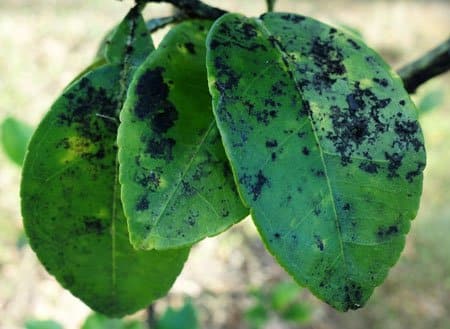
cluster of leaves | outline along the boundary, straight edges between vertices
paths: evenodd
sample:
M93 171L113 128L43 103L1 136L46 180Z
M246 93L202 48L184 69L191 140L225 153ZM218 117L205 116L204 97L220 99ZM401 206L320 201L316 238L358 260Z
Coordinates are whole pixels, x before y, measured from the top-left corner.
M420 199L425 151L415 108L399 78L377 54L356 37L313 19L293 14L269 13L255 19L227 13L215 21L191 20L175 25L155 49L141 13L144 4L135 6L108 36L96 61L66 88L42 121L31 139L24 165L21 192L24 223L31 245L46 268L65 287L95 310L111 316L120 316L136 311L166 293L180 272L193 244L207 237L217 235L250 213L268 249L299 284L306 286L317 296L337 309L344 311L362 306L399 257L411 219L415 217Z

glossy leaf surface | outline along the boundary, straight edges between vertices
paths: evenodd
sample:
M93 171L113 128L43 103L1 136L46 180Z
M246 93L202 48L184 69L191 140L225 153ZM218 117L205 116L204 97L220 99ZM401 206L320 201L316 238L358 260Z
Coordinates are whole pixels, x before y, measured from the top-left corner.
M65 287L96 311L112 316L128 314L148 305L151 301L165 294L181 270L188 254L187 249L163 252L134 250L129 242L126 220L121 206L116 144L117 110L121 103L119 99L121 69L117 66L105 66L88 74L68 88L56 102L39 126L30 143L24 166L21 191L24 225L32 247L47 270Z
M223 16L212 27L207 43L207 63L215 116L244 201L249 206L255 223L268 248L278 261L299 283L308 287L317 296L339 310L355 309L364 305L375 287L385 279L389 269L397 260L405 242L405 236L417 211L422 187L422 171L425 165L425 150L415 108L398 77L375 52L354 37L313 19L291 14L271 13L256 19L230 14Z
M8 156L10 160L17 164L18 166L22 166L23 161L28 143L34 130L31 126L13 117L8 117L0 124L0 139L4 152Z
M249 212L243 206L239 198L215 122L211 107L211 98L208 91L205 63L205 39L211 23L204 21L191 21L180 24L169 32L160 45L137 71L130 86L126 103L122 112L118 138L120 171L124 209L128 219L131 240L136 248L151 249L163 249L189 245L202 239L219 233L244 217Z

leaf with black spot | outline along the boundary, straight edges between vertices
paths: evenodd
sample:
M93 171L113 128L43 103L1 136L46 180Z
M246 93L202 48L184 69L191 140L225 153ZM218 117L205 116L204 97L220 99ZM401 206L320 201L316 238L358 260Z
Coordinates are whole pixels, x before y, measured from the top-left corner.
M371 295L374 288L383 282L390 268L399 258L411 220L416 216L422 187L422 172L426 162L422 134L417 119L417 112L400 79L376 53L355 37L310 18L286 13L270 13L258 18L248 18L235 14L224 15L212 27L207 40L207 65L214 112L224 145L245 204L251 208L252 217L267 247L280 263L299 283L308 287L317 296L340 311L361 307Z
M147 29L146 24L140 12L138 6L134 6L128 13L122 21L104 36L100 44L95 57L93 63L83 70L71 81L66 89L86 74L107 64L116 64L121 66L121 80L119 83L123 85L120 93L124 95L130 79L133 73L136 69L154 49L153 41Z
M99 59L95 59L94 62L89 65L84 69L77 75L71 81L65 88L65 90L66 90L80 79L85 75L90 72L103 66L107 64L108 64L105 58L97 58Z
M112 36L116 33L117 27L120 25L116 25L113 27L104 34L99 43L93 59L94 62L103 59L105 60L106 56L106 48L111 41Z
M149 33L144 19L140 11L140 6L133 7L118 26L112 31L104 48L105 53L105 57L109 63L113 64L137 66L143 62L150 52L154 51L154 47L152 39Z
M136 72L129 90L127 100L121 115L118 141L119 149L120 173L124 208L129 222L130 238L135 248L152 249L164 249L190 245L206 237L218 234L243 218L249 212L243 206L237 193L231 172L214 119L206 77L205 56L205 41L211 22L195 20L180 24L171 30L157 49Z
M129 242L127 223L122 209L118 179L118 169L116 139L117 135L117 109L122 102L119 98L121 69L117 66L105 66L88 74L70 86L54 104L32 137L24 164L21 193L24 224L31 246L46 269L66 288L96 311L116 317L132 313L146 306L166 293L180 272L188 254L188 248L169 251L136 251Z

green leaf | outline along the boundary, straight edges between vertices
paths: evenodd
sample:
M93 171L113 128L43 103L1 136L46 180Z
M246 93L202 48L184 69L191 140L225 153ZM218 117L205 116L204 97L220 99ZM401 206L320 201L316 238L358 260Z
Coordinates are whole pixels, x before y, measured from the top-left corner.
M128 321L116 319L112 319L105 316L97 313L93 313L87 318L81 328L82 329L145 329L144 324L137 321Z
M181 270L188 254L188 249L161 252L135 251L129 243L126 219L121 206L116 144L117 113L121 103L119 82L122 70L117 66L105 66L90 73L68 88L56 102L39 126L30 143L24 166L21 190L24 225L32 247L47 270L66 288L96 311L112 316L120 316L131 313L145 306L166 293Z
M109 63L114 64L138 66L143 62L150 52L154 50L154 46L145 22L140 12L140 6L136 5L129 12L120 24L115 28L111 34L110 39L106 44L105 49L105 57Z
M361 31L357 28L353 26L345 24L339 24L339 26L340 30L345 32L352 36L352 37L360 39L362 41L364 41L364 37Z
M22 250L24 247L28 245L28 238L25 233L24 230L21 230L18 234L16 241L16 247L18 250Z
M281 311L285 309L297 299L300 293L300 287L292 282L279 282L273 289L271 298L271 302L273 309L277 311Z
M92 63L84 69L74 78L71 81L67 86L65 89L69 88L70 86L76 82L85 75L90 72L107 64L107 63L106 59L102 58L98 58Z
M419 114L422 115L426 113L432 112L434 110L440 107L444 102L445 94L443 90L441 89L435 89L427 92L419 101L417 106L419 110Z
M304 323L309 321L311 317L311 309L308 305L301 303L295 303L291 305L290 305L284 310L280 312L280 315L284 320L293 322L298 323Z
M27 124L12 117L8 117L0 124L0 138L3 149L5 153L9 158L12 161L17 165L22 166L26 151L27 145L32 134L34 129Z
M93 63L86 68L74 78L68 86L70 86L86 74L109 63L120 65L122 70L120 83L122 87L121 94L125 94L129 81L133 73L136 69L154 49L153 41L149 33L145 22L141 14L138 6L134 6L121 22L107 33L103 38L96 53Z
M124 209L128 220L131 240L135 248L152 249L164 249L190 245L206 237L218 234L244 217L249 212L243 206L238 196L212 112L206 77L205 58L205 38L211 22L194 20L180 24L170 31L157 49L137 71L130 86L126 102L122 111L118 136L120 171Z
M207 63L215 116L241 194L267 247L285 269L302 285L306 286L317 296L339 310L357 309L366 302L375 287L382 283L391 267L398 259L410 227L410 220L416 216L422 188L422 172L426 161L421 130L417 120L417 112L399 78L378 55L361 41L316 20L292 14L270 13L258 19L232 14L224 15L213 26L207 40Z
M106 50L107 45L110 43L112 37L115 33L117 29L118 25L116 25L105 33L100 42L98 45L93 61L95 62L102 59L105 60Z
M266 323L267 323L269 319L269 315L267 310L264 306L263 304L259 303L246 310L244 314L244 315L246 322L248 322L250 326L250 328L254 329L258 329L263 328Z
M199 327L197 316L197 312L191 301L188 298L180 309L174 309L170 307L168 308L159 320L156 326L156 329L198 329Z
M138 7L133 7L121 22L106 33L101 40L98 47L92 64L75 77L69 85L76 81L87 73L108 63L113 64L118 64L125 68L131 64L134 66L131 71L143 62L150 52L154 50L153 41L149 33L145 22L140 12Z
M54 321L50 320L27 320L25 324L25 329L63 329L62 325Z

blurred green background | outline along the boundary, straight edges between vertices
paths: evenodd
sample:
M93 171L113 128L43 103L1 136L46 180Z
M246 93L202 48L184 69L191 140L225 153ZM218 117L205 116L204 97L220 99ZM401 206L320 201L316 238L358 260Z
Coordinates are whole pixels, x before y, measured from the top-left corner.
M450 329L450 205L450 77L448 73L423 85L413 97L421 112L421 122L425 134L428 159L424 183L424 192L418 217L414 221L399 263L392 269L386 282L376 290L373 297L362 310L341 314L320 302L303 289L295 289L286 275L265 251L249 219L217 238L205 240L195 247L183 272L169 296L158 302L155 307L157 318L169 306L182 307L186 296L191 296L202 329L233 328L263 328L278 329L303 328L326 329L331 328ZM35 127L52 102L77 73L89 64L104 33L126 13L132 2L111 0L0 0L0 121L9 116L13 116ZM59 322L67 329L78 329L90 312L80 301L64 290L47 274L27 245L23 236L19 206L20 168L0 153L0 329L24 328L25 321L32 319L51 319ZM450 30L450 1L365 1L279 0L276 9L304 14L334 24L353 28L396 69L412 60L448 37ZM255 15L265 12L264 0L244 1L205 1L225 9ZM170 14L171 7L166 5L149 5L145 13L147 18ZM132 318L142 319L146 316L142 311ZM157 42L165 32L161 30L154 38Z

